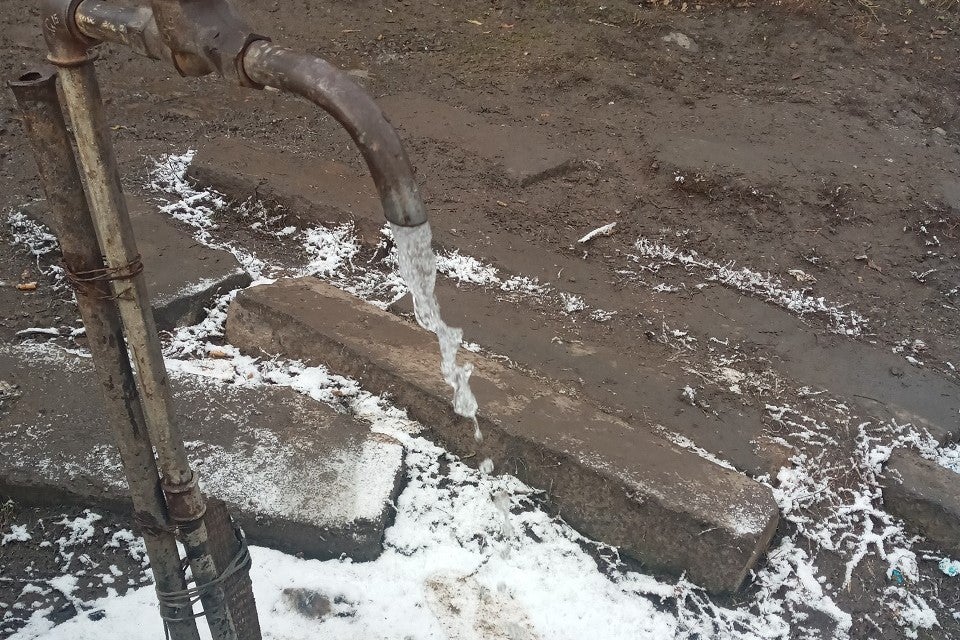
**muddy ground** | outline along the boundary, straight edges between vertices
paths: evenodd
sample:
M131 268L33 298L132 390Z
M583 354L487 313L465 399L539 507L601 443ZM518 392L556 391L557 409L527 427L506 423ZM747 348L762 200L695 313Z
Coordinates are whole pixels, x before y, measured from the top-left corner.
M521 309L541 331L569 344L586 341L649 363L681 360L698 372L707 367L668 335L667 326L699 338L734 339L740 361L760 373L773 366L790 387L849 377L889 381L920 362L940 386L930 405L954 401L960 358L960 239L960 13L954 3L889 0L876 6L846 0L818 3L681 3L471 2L446 7L420 2L243 2L238 3L260 31L292 46L320 54L348 70L377 97L403 96L404 109L392 115L415 163L438 242L512 271L535 275L616 314L599 323L532 304ZM140 184L154 156L230 139L296 156L314 156L364 170L345 133L310 106L278 94L229 88L213 78L183 80L158 64L106 46L102 62L104 95L128 183ZM732 260L862 314L860 336L838 336L824 315L804 316L802 330L828 357L808 358L809 342L791 339L797 329L774 304L742 308L740 294L721 287L702 288L681 266L650 273L631 261L638 236L656 240L723 265ZM439 105L458 106L463 128L503 125L533 135L539 146L518 162L533 162L544 148L570 161L522 186L505 177L495 161L455 138L430 135ZM35 326L76 325L75 309L40 276L33 258L1 242L0 282L41 281L37 293L0 286L0 340L16 340L16 331ZM6 92L0 101L0 208L4 211L40 196L30 155ZM5 0L0 5L2 76L11 79L42 59L35 9ZM776 452L721 436L715 446L755 476L775 469ZM737 410L757 433L771 429L762 394L743 400L714 395L707 398L719 416ZM630 418L643 408L610 397L600 369L568 376L588 396ZM870 370L844 360L843 347L850 339L899 356L893 366ZM866 611L884 582L882 566L837 598L843 608ZM687 422L711 420L670 396L668 412ZM577 238L609 222L617 222L615 234L579 246ZM460 311L456 322L507 323L495 314ZM696 376L682 378L680 365L666 367L677 375L663 386L675 395ZM939 596L944 603L960 601L960 587L945 581ZM944 615L932 638L958 633L957 622ZM873 637L873 627L857 619L853 637ZM843 561L826 562L842 574Z

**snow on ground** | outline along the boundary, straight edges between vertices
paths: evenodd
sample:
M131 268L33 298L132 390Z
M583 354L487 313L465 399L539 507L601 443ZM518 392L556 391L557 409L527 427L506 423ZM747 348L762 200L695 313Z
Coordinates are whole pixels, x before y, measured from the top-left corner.
M908 637L938 624L937 614L956 615L938 596L929 576L931 563L941 576L954 568L951 559L919 552L900 522L882 510L878 479L880 467L896 445L911 445L956 471L960 456L955 449L941 449L909 425L863 422L842 402L821 391L784 389L774 373L746 371L735 345L711 336L696 336L664 325L658 339L682 352L709 351L712 370L693 372L715 392L763 397L779 443L793 452L792 463L774 478L758 478L772 487L789 530L751 580L750 596L735 605L721 606L684 579L668 584L622 566L615 549L587 540L539 508L538 493L509 476L491 477L478 473L416 434L419 427L386 400L363 391L357 383L324 369L287 361L258 361L222 343L223 325L231 294L220 300L202 323L175 331L166 347L169 368L180 373L211 376L245 385L281 384L348 411L401 441L407 452L409 483L398 500L396 522L387 532L383 557L370 563L304 561L262 548L253 549L253 577L266 636L280 640L322 637L365 638L581 638L601 636L605 638L787 638L802 628L808 638L849 639L854 618L835 601L867 557L882 559L891 583L866 621L890 613ZM287 238L297 234L308 260L300 265L273 265L216 235L216 217L228 206L221 195L189 185L184 176L193 153L162 159L152 177L151 186L167 198L164 211L195 228L198 241L233 252L256 279L313 274L382 306L406 293L386 238L387 257L379 269L358 263L359 242L351 226L269 232ZM828 318L837 332L855 337L865 325L860 315L745 268L738 269L641 239L635 260L652 260L644 270L674 264L766 299L800 315L817 314ZM100 622L80 616L50 631L39 618L15 638L127 638L133 621L156 619L153 595L148 587L121 598L112 596L92 604L108 613ZM575 314L587 308L582 300L522 275L503 278L496 268L456 251L439 255L440 272L457 283L469 283L532 299ZM303 618L282 594L285 588L314 589L336 603L337 614L316 621ZM833 585L818 567L823 553L835 554L847 565L843 582ZM271 214L257 203L244 203L257 228L267 232ZM804 625L814 610L832 623L823 629ZM854 446L847 450L832 436L841 431L855 434ZM491 496L507 496L510 516L507 523ZM613 314L594 309L589 316L604 322ZM709 457L695 443L673 440ZM699 400L698 391L690 387L691 402Z
M696 602L696 615L684 616L685 604L678 603L679 617L708 637L749 637L751 630L764 637L777 637L805 619L812 608L834 620L835 626L827 637L848 638L852 616L840 610L830 594L848 586L854 571L867 556L875 555L887 561L890 575L904 576L913 583L920 582L912 540L899 522L882 510L878 478L881 463L888 458L895 444L908 444L930 450L932 441L908 425L870 423L858 419L843 402L810 390L792 390L800 405L768 405L771 420L785 427L780 442L794 452L792 466L770 481L783 515L795 529L769 554L769 561L753 579L758 591L753 601L735 611L716 607L703 594L679 599L681 603ZM635 246L642 258L658 260L644 268L656 270L669 263L700 271L705 278L765 299L801 316L815 314L827 319L839 334L858 336L867 322L860 314L802 291L786 288L777 278L727 264L721 264L641 238ZM582 299L520 275L504 280L493 266L454 251L438 256L439 271L459 284L468 283L549 301L569 314L587 309ZM368 270L357 269L350 260L356 253L354 236L342 227L325 231L308 230L306 247L313 264L321 260L324 267L311 272L349 290L358 291L352 280L369 278ZM785 393L783 382L773 371L752 372L735 369L740 354L726 342L710 340L710 351L714 356L712 371L696 374L729 393L774 398ZM892 612L909 636L914 629L934 627L937 619L924 596L931 591L929 585L912 588L892 584L878 604ZM832 585L817 577L817 554L822 551L837 553L847 562L844 583ZM705 341L664 325L661 339L683 351L695 351ZM844 449L827 434L852 430L859 434L849 461L831 458ZM325 251L317 252L316 234L336 234L336 241L323 241ZM390 289L393 296L403 295L403 282ZM682 443L702 455L711 456L691 442ZM251 371L244 370L239 378L251 379ZM166 192L173 198L179 197L178 188ZM395 267L395 258L388 256L387 265ZM847 481L854 472L860 481Z
M325 637L347 639L390 638L441 638L484 639L585 638L599 628L611 629L606 638L657 639L675 636L679 622L674 616L657 610L656 599L661 593L673 595L673 588L635 574L612 579L601 573L576 534L534 507L529 490L510 478L487 478L446 456L444 452L422 439L407 435L410 484L399 498L396 524L387 531L384 554L374 562L354 563L349 560L307 561L257 546L251 550L253 561L252 578L266 639L289 640ZM148 587L122 597L110 596L88 605L106 613L99 621L80 615L50 631L39 619L12 638L19 640L30 638L85 640L127 639L134 628L141 630L140 638L164 638L158 620L154 592ZM283 589L311 589L340 604L342 612L319 620L306 619L283 595ZM514 512L510 519L523 534L503 536L501 514L489 499L492 491L510 490Z
M35 259L40 272L52 278L56 289L61 290L66 290L65 272L59 264L41 265L41 257L58 250L59 244L55 235L43 225L19 211L9 211L7 217L7 223L12 235L11 243L25 248Z
M866 319L858 312L846 309L844 305L829 302L825 298L812 296L805 290L798 290L787 287L776 277L743 267L736 268L733 262L723 264L701 256L695 251L684 251L647 238L639 238L634 246L638 254L627 256L635 262L642 265L643 270L654 273L667 265L681 266L688 271L702 272L707 281L714 281L726 286L763 299L800 316L817 315L826 318L835 332L852 337L860 336L866 325Z

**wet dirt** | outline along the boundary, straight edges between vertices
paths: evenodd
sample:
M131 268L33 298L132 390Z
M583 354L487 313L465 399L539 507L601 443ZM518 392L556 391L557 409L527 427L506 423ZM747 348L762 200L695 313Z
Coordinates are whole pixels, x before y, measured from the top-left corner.
M15 539L4 539L0 552L0 637L8 637L25 623L36 610L47 610L46 618L57 624L81 614L96 620L103 617L104 612L86 603L113 593L122 595L130 589L149 584L150 574L144 563L145 552L140 541L132 535L130 522L108 513L91 513L81 509L60 509L48 507L28 507L4 500L0 504L0 523L4 532L13 531L21 534Z
M872 9L854 1L690 4L687 11L635 2L459 2L454 8L414 2L237 2L254 25L278 41L322 55L347 70L388 108L415 164L439 245L482 258L508 272L536 276L615 314L602 323L530 302L516 303L531 327L566 345L593 344L669 370L676 393L662 404L695 435L700 423L751 415L751 431L765 431L764 393L709 397L711 413L683 404L679 390L707 368L666 329L688 333L703 345L715 338L737 344L738 368L759 374L773 368L785 386L813 385L845 393L867 414L901 418L903 402L932 407L922 418L940 427L944 440L956 436L957 372L960 362L960 101L960 13L907 0L892 0ZM127 181L139 185L153 156L232 139L292 158L342 164L361 177L366 172L347 135L310 105L275 93L230 88L214 78L182 79L167 68L108 45L100 63L106 104ZM862 314L866 323L858 338L836 336L827 320L816 314L799 319L770 303L707 281L702 273L671 265L647 272L630 260L637 237L646 237L724 265L731 261ZM0 286L0 340L15 340L25 327L77 324L72 307L37 271L35 260L8 246L9 230L0 227L0 282L40 282L33 293ZM0 209L4 212L41 195L9 94L0 97ZM43 59L35 8L0 2L0 70L10 79ZM554 367L614 411L643 413L644 403L611 400L599 365L571 371L560 357ZM850 611L869 603L884 581L882 567L842 597ZM585 232L617 221L613 235L578 244ZM755 449L746 449L741 467L764 468ZM723 452L744 448L740 435L714 445ZM943 619L935 634L957 633L956 622ZM505 319L494 334L510 345L510 325ZM858 620L855 638L875 632ZM264 249L282 255L284 246L273 240ZM886 406L893 387L904 397Z

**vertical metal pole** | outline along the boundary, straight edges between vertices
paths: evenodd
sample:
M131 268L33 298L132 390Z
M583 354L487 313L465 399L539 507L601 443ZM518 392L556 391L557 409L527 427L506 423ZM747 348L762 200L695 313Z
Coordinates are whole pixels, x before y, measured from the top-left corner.
M107 265L113 272L125 274L124 280L114 280L113 288L135 365L147 427L156 450L169 513L180 527L183 541L198 587L210 583L220 575L210 551L207 530L203 520L205 505L196 474L190 468L181 434L175 421L170 390L162 352L151 308L134 235L122 189L116 157L103 114L101 97L93 63L93 55L83 58L65 63L51 56L51 61L60 68L61 87L73 127L81 167L86 178L87 193L94 222ZM201 599L214 640L237 640L237 630L225 604L224 590L218 586L203 591Z
M140 525L157 590L163 592L183 591L186 587L173 529L170 525L152 449L126 348L121 321L106 280L90 280L77 289L76 297L104 400L105 416L115 435L130 490L137 521ZM36 160L42 185L53 216L65 266L70 273L97 273L103 270L103 261L57 95L55 71L49 68L26 74L11 83ZM167 623L172 640L199 640L198 630L189 608L161 606L161 616L176 621Z

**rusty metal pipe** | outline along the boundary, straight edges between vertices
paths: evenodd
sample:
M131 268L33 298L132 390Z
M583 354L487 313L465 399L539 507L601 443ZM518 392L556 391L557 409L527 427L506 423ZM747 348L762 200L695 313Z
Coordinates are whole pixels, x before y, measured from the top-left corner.
M186 588L178 550L160 487L160 480L124 338L121 320L107 283L101 280L89 282L75 294L103 398L105 420L114 432L140 531L143 538L157 590L161 592L181 591ZM49 68L27 73L9 84L16 98L26 133L33 149L47 203L52 213L65 267L71 273L91 273L104 268L101 253L57 93L55 71ZM160 612L163 618L179 621L167 623L172 640L199 640L196 621L186 618L192 613L188 607L172 607L163 605Z
M328 112L345 128L361 151L376 185L387 220L400 226L415 227L428 221L410 162L396 131L367 92L354 83L346 74L321 58L297 52L263 41L256 41L248 46L243 57L243 72L255 83L291 92L306 98Z
M85 0L76 9L74 16L78 30L85 36L94 40L111 42L128 46L137 53L148 58L173 62L170 50L163 42L152 11L149 7L125 7L98 0Z
M412 228L428 221L409 159L396 131L370 96L343 72L320 58L274 45L261 37L242 32L247 40L239 64L235 65L239 83L246 86L269 86L302 96L331 114L348 132L362 153L380 196L385 218L395 224ZM74 8L74 18L81 37L124 44L149 58L173 60L182 73L190 56L172 54L165 44L151 8L129 9L98 0L83 0ZM178 3L159 0L153 4L167 7L172 12L182 11ZM220 73L226 74L225 62L220 61ZM229 11L222 11L228 20L233 20Z

